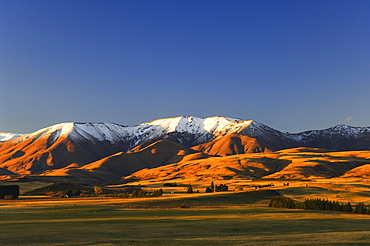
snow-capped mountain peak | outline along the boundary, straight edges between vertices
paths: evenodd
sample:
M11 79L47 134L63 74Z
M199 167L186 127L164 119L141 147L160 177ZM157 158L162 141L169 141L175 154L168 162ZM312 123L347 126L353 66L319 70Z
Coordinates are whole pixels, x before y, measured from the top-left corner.
M18 141L22 141L30 138L34 139L43 138L47 138L49 144L52 144L60 138L66 139L67 138L79 142L84 141L99 142L122 143L127 150L139 144L149 140L158 138L169 139L187 145L194 145L204 143L228 134L246 132L247 127L250 136L253 137L257 135L261 135L267 126L250 120L245 120L216 116L203 118L192 116L181 116L178 117L158 119L150 122L144 123L134 126L125 126L113 123L70 122L57 124L49 127L44 128L32 133L23 135ZM186 136L186 141L182 135Z
M292 134L281 132L256 121L235 119L217 116L205 118L190 116L181 116L172 118L160 119L134 126L127 126L111 123L72 122L56 124L2 143L0 145L0 163L3 162L3 166L12 165L10 171L24 174L31 173L68 166L72 164L85 165L117 153L125 152L141 144L144 148L159 140L169 140L185 147L193 147L214 141L223 144L217 148L234 148L231 146L240 146L239 141L247 141L245 146L253 143L266 148L272 151L296 147L307 147L340 150L370 150L370 127L355 127L340 125L322 130L315 130ZM13 138L13 134L0 134L5 139Z
M128 149L151 139L161 138L168 138L167 136L172 134L185 134L193 140L187 144L198 144L212 140L217 137L223 136L227 134L238 133L253 124L253 120L244 120L229 118L218 116L202 118L191 116L182 116L178 117L160 119L134 126L125 126L113 123L96 123L88 122L84 123L78 122L73 122L61 123L48 127L44 128L32 133L24 135L20 141L30 138L47 138L50 145L60 137L72 139L76 141L109 142L111 143L124 142L128 143ZM183 144L182 140L178 140Z
M180 116L178 117L158 119L150 122L144 123L134 126L125 126L113 123L93 123L89 122L85 123L75 122L62 123L47 127L30 134L26 134L15 141L20 142L29 138L35 139L42 138L47 138L47 142L51 145L60 138L74 140L77 144L88 141L92 143L102 143L106 147L111 144L116 145L120 151L126 151L142 143L151 140L167 139L185 145L189 147L208 142L229 134L241 134L264 142L278 149L297 147L315 147L339 149L354 149L367 148L370 144L360 144L359 140L355 143L350 144L349 140L353 139L370 138L370 127L354 127L346 125L339 125L323 130L314 130L297 133L283 133L258 122L250 120L244 120L219 116L203 118L191 116ZM5 141L14 138L16 134L3 133L0 137L0 141ZM334 140L338 137L342 138L340 141Z
M251 120L245 121L246 120L235 119L217 116L205 118L201 118L192 116L182 116L179 117L160 119L146 123L140 124L141 125L149 125L158 126L164 129L166 133L175 132L185 132L194 134L205 133L218 133L227 131L233 128L243 128L249 126L252 122Z

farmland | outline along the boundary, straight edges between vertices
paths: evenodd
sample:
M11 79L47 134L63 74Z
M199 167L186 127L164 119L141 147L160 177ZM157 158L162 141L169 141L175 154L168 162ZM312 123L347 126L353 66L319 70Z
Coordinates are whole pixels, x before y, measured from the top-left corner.
M1 245L188 245L313 245L366 245L370 240L370 216L327 211L293 210L267 207L270 197L274 195L275 191L271 189L262 189L258 191L228 192L205 194L174 194L156 198L128 198L96 197L68 198L24 197L17 200L3 200L0 204L0 231ZM319 197L323 190L318 183L316 187L305 187L293 182L291 187L283 189L276 189L283 193L290 194L293 198L313 197L316 191ZM339 194L344 194L345 190L339 190L341 185L325 184L327 193L334 197ZM349 192L347 183L344 187L348 192L348 198L365 200L366 190L361 193ZM180 208L182 204L186 204L185 208Z

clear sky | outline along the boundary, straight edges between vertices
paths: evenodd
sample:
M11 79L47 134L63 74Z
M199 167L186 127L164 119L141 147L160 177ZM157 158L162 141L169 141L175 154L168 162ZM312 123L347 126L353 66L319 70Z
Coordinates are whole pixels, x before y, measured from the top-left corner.
M159 1L94 1L90 0L20 1L0 0L0 132L28 133L57 123L74 121L113 122L125 125L134 125L160 118L188 115L205 117L217 115L255 120L282 131L296 132L305 130L326 128L341 123L357 126L370 126L370 1L366 0L312 0L308 1L288 0L245 0L221 1L213 0Z

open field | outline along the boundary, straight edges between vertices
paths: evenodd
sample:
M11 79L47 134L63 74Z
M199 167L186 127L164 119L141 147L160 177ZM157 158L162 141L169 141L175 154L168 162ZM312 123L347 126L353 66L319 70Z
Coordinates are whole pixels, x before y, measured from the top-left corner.
M56 246L73 245L231 245L368 245L370 241L370 215L347 214L336 212L280 209L267 207L270 197L275 195L275 191L263 188L257 191L249 192L228 192L209 194L168 194L164 197L154 198L131 198L127 199L103 197L69 198L49 198L41 197L31 199L27 196L17 200L4 200L0 202L0 245L52 245ZM291 187L276 187L279 192L300 198L322 194L323 190L329 194L334 193L339 189L337 185L331 186L325 182L318 182L317 186L302 187L302 184L292 182ZM185 204L190 208L180 208L180 204ZM364 183L360 188L369 189ZM351 195L352 190L345 186ZM364 193L360 197L365 198ZM354 199L359 198L354 195Z
M351 244L360 245L368 245L370 238L370 220L368 215L351 215L332 212L318 212L297 210L273 209L265 207L253 207L198 209L123 209L111 207L81 206L74 207L38 208L10 208L2 209L0 214L1 218L0 231L1 245L162 245L298 245L347 245Z

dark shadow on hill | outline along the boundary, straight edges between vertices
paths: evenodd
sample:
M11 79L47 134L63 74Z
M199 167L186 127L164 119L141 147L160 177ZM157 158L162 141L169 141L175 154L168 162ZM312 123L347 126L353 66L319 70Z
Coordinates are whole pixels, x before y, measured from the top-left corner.
M257 163L263 165L263 167L257 167L252 165L248 165L248 163L242 164L240 160L239 159L240 169L233 168L229 167L225 167L231 171L235 172L239 177L243 178L261 178L261 177L269 175L282 170L291 163L293 162L289 160L287 160L277 159L265 157L260 157L262 158L250 158L249 161L251 163Z
M304 174L311 174L323 177L328 178L338 177L355 168L369 163L369 161L365 159L363 160L357 160L349 159L348 161L344 161L338 162L340 161L333 162L322 160L309 160L304 162L311 162L319 164L315 166L311 166L301 167L303 175Z

